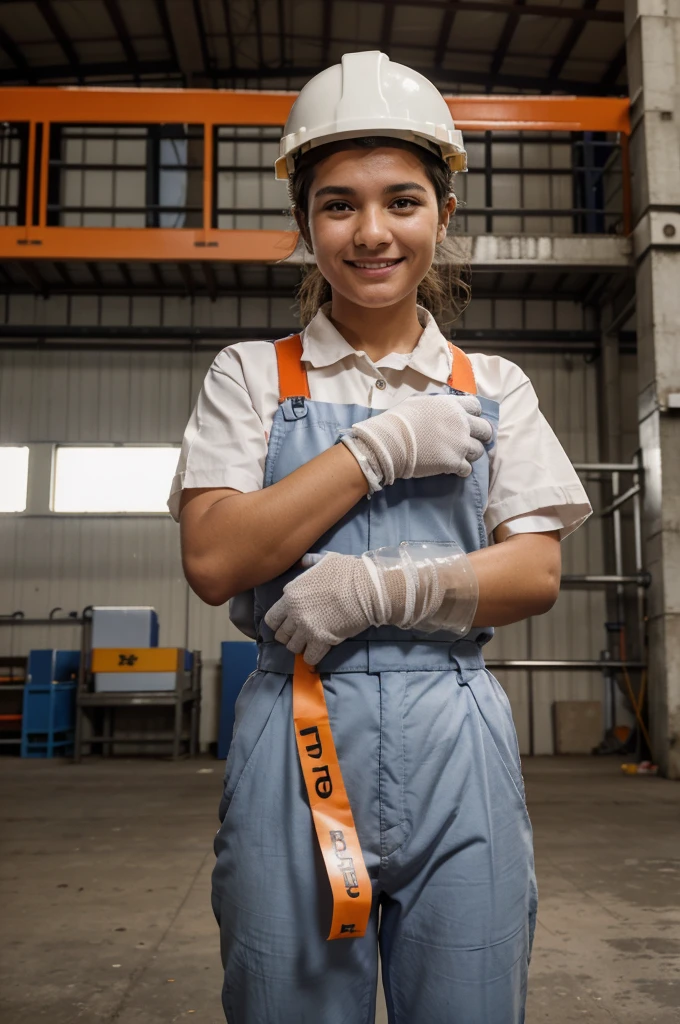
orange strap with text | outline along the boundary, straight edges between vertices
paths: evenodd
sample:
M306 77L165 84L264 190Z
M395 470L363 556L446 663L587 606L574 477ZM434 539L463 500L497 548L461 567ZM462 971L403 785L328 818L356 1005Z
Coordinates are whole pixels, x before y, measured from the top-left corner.
M328 939L361 937L366 933L372 906L371 883L364 861L331 730L323 684L318 672L296 655L293 679L293 715L297 748L315 828L333 896L333 914ZM279 379L280 402L296 397L310 397L307 375L302 363L302 341L299 334L275 342ZM469 358L451 343L452 369L448 384L458 390L476 393L476 386Z
M328 939L361 937L365 934L371 912L372 900L371 882L365 865L331 730L323 685L318 672L307 664L301 655L296 655L293 681L293 714L297 747L316 832L333 895L333 916Z

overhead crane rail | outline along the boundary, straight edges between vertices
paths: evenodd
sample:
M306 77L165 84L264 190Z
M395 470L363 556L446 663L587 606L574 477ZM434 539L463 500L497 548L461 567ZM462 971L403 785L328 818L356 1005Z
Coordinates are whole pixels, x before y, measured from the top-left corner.
M0 228L0 260L132 261L277 262L292 253L297 235L293 231L262 228L219 228L219 215L225 212L217 203L218 152L226 128L283 126L296 93L218 90L73 88L9 88L2 90L2 120L19 142L20 159L9 163L19 174L20 192L13 218L7 216L9 205L0 206L5 222ZM160 215L179 211L179 207L152 201L136 209L147 215L146 226L71 226L62 222L69 208L54 190L59 162L54 156L54 145L63 130L80 127L118 130L170 125L184 129L197 155L193 169L201 174L200 186L182 208L185 226L163 227ZM620 149L622 234L629 235L631 227L628 139L630 131L628 99L549 96L450 96L446 99L457 126L465 132L482 133L487 144L493 133L603 133L618 138ZM569 209L552 210L527 208L494 210L487 199L483 209L467 209L467 215L480 214L485 218L487 232L494 231L494 216L510 214L529 217L562 214L573 219L576 232L598 230L587 223L594 209L576 198ZM580 193L597 186L597 168L587 166L572 169L583 174ZM225 211L242 215L277 212L241 208ZM605 212L597 212L605 233L614 229ZM115 206L109 210L117 215L129 213L129 208ZM100 208L90 205L86 209L91 215Z

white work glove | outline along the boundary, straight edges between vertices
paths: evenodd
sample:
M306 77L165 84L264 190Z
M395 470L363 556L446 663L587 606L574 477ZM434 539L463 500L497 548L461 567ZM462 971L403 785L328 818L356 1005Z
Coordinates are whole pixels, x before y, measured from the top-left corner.
M429 631L444 629L461 636L469 630L477 604L477 581L468 559L457 545L404 544L397 548L382 548L359 557L330 553L286 586L282 598L265 614L265 622L275 633L275 639L311 665L318 664L331 647L359 634L370 626L395 625L405 629L417 628Z
M493 431L490 423L481 417L481 404L476 397L468 395L416 395L408 398L393 408L376 416L354 424L350 430L341 432L341 440L357 459L368 481L371 494L398 479L420 478L441 474L452 474L466 478L471 472L471 463L483 456L483 444L491 440Z

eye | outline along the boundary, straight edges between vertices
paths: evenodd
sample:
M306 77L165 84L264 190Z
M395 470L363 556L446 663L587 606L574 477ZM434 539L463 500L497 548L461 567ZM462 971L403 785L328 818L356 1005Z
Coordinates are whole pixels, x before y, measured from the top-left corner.
M403 196L395 199L391 205L391 208L399 210L404 210L421 205L415 198Z
M346 212L351 210L351 206L345 201L339 200L335 200L326 204L322 209L332 212Z

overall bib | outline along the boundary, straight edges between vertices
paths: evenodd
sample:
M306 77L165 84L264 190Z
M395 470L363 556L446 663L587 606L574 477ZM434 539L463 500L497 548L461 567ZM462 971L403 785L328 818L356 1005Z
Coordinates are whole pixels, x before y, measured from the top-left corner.
M390 1024L522 1024L537 902L531 827L526 809L516 736L508 697L484 665L482 648L493 630L474 629L463 639L389 627L371 628L331 649L318 666L339 761L374 898L365 936L327 942L333 902L302 775L292 714L294 655L275 640L263 617L300 570L296 568L255 589L255 614L259 645L258 668L248 679L237 701L234 733L226 765L211 901L219 924L224 971L223 1004L228 1024L374 1024L379 948ZM487 545L484 517L488 491L489 463L486 452L466 479L451 475L399 481L356 504L311 550L356 554L403 541L458 542L468 553ZM299 396L281 379L283 397L271 429L264 486L275 483L335 444L340 430L383 410L311 401ZM483 415L497 426L498 405L480 397ZM455 393L453 388L431 386L428 392Z

